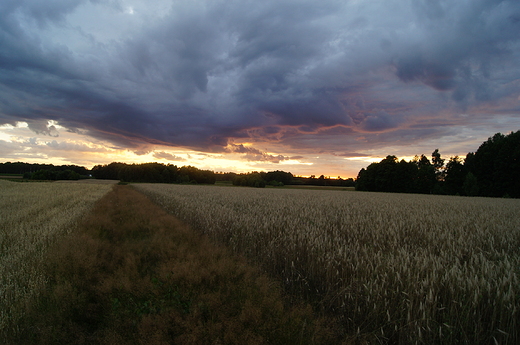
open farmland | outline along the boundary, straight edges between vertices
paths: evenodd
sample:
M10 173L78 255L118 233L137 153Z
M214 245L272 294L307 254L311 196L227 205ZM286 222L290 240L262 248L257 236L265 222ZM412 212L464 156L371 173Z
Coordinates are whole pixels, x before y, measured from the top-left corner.
M106 184L94 184L72 183L63 184L53 183L17 183L0 180L0 330L13 325L20 316L27 302L46 279L40 269L42 260L45 256L45 250L60 237L68 233L73 229L78 218L89 210L95 202L110 190L113 186Z
M150 196L167 210L213 238L228 245L283 280L289 292L303 295L316 306L340 319L346 334L361 341L400 343L488 343L515 344L520 340L519 308L520 304L520 200L507 199L471 198L403 194L358 193L334 191L232 188L208 186L164 185L141 184L134 187Z

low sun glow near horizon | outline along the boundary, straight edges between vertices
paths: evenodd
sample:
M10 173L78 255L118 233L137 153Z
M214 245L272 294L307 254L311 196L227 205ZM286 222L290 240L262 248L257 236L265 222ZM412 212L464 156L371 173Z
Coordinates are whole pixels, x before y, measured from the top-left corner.
M132 150L111 145L106 142L92 138L85 134L68 131L56 121L49 120L41 130L31 130L26 122L20 121L13 125L9 124L0 126L0 139L10 144L24 146L20 152L14 152L5 158L4 161L51 164L57 165L70 164L84 166L91 170L94 166L118 162L133 164L155 162L180 166L188 165L217 172L226 172L245 173L253 171L268 171L281 170L291 172L297 176L325 175L334 178L340 177L344 178L355 177L345 175L346 169L337 172L321 169L309 161L301 161L297 159L285 159L276 163L266 163L250 162L243 159L240 154L231 152L213 153L202 152L186 149L155 145L137 148ZM368 164L381 159L372 157L357 157L355 158L345 158L345 162L351 160ZM274 155L268 152L262 152L268 159ZM244 148L252 147L251 143L243 143Z
M520 130L520 20L520 3L515 1L483 2L439 1L415 3L396 0L352 1L291 1L231 2L202 0L198 2L122 0L112 1L39 2L30 0L0 6L0 161L81 165L87 167L114 162L135 163L156 162L180 166L189 165L217 172L285 171L301 176L357 177L359 170L390 155L409 161L416 155L430 157L436 148L445 160L473 152L492 135Z
M131 149L116 146L102 140L92 138L88 134L70 130L60 125L58 121L49 120L43 125L31 129L27 122L19 121L13 125L9 124L0 126L0 140L24 148L6 156L3 161L52 164L57 165L70 164L84 166L90 170L96 165L101 165L117 162L132 164L155 162L180 166L190 165L202 169L211 170L215 172L226 172L245 173L253 171L268 171L281 170L293 173L293 175L306 177L323 175L332 178L355 178L360 169L384 159L386 155L374 156L343 157L340 165L336 161L336 157L327 157L323 153L310 156L276 160L276 155L269 152L256 152L251 143L234 144L225 150L231 151L233 147L240 146L242 151L252 154L249 158L240 153L232 152L209 153L186 149L157 145L145 145ZM398 156L399 159L412 160L415 156ZM258 161L257 155L263 155L267 162ZM328 160L334 161L330 166L319 163ZM419 153L424 154L428 157L429 153Z

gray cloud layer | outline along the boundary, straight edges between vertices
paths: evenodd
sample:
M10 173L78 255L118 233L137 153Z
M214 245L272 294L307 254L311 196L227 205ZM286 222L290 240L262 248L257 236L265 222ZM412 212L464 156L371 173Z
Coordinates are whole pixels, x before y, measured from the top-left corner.
M241 1L145 2L115 1L3 0L0 4L0 123L28 120L36 132L53 134L52 128L44 127L37 120L52 119L72 130L87 130L90 135L134 149L145 143L188 147L208 151L222 151L231 139L275 141L297 146L299 137L323 135L324 143L332 136L347 136L353 133L378 133L394 131L400 138L407 128L414 131L424 118L467 111L493 105L494 113L519 111L519 104L514 102L520 93L520 4L517 0L435 1ZM428 130L429 135L442 134L451 119L445 118L444 122ZM333 133L323 129L339 125L350 130ZM263 155L264 159L287 159ZM262 156L260 151L246 154Z

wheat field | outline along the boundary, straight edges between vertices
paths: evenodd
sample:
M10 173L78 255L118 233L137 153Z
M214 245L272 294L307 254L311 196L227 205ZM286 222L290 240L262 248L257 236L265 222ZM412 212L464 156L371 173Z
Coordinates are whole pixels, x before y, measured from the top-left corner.
M60 237L72 231L78 218L89 210L95 202L110 190L112 186L108 184L62 183L20 183L0 180L0 331L7 327L14 327L17 319L21 316L26 304L33 296L46 279L40 271L42 259L44 258L46 249Z
M170 212L219 242L224 243L283 280L288 291L302 295L326 312L336 315L341 321L347 335L354 341L382 343L421 343L514 344L520 342L520 216L520 200L424 195L276 189L260 189L207 186L139 184L134 187L148 195Z

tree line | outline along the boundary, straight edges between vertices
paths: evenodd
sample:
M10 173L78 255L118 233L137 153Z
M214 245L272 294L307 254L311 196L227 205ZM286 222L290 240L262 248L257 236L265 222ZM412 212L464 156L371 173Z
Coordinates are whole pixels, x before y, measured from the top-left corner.
M75 179L93 177L99 179L110 179L133 182L185 183L213 184L217 181L230 181L233 185L257 187L293 185L338 186L348 187L355 186L356 190L365 191L395 192L500 197L520 197L520 130L506 135L498 133L481 144L477 151L468 153L464 159L457 156L451 157L446 163L437 149L431 154L431 160L424 155L416 156L411 161L399 160L396 156L390 155L380 161L360 170L356 179L332 179L324 176L298 177L287 171L253 172L243 174L231 173L219 173L190 166L177 167L171 164L154 163L130 164L114 162L106 165L96 165L90 171L83 166L69 165L55 166L51 164L36 164L17 162L0 163L0 174L23 174L26 179L44 180Z
M62 171L69 170L74 172L80 175L87 176L89 173L88 169L82 166L72 165L62 165L58 166L50 164L29 163L19 162L6 162L4 163L0 163L0 173L18 175L22 175L26 173L34 173L40 170L45 170Z
M243 174L236 174L232 181L233 185L238 186L246 186L263 188L267 185L277 187L287 185L292 183L293 177L292 173L288 172L280 171L272 171L270 172L254 172Z
M477 151L468 153L464 159L458 156L452 157L446 163L437 149L432 153L431 161L425 155L417 156L411 161L399 160L396 156L390 155L379 162L370 164L367 168L361 169L356 180L356 190L367 191L415 193L497 197L520 197L520 130L506 135L498 133L481 144Z
M154 163L132 164L113 162L109 164L95 166L90 170L82 166L72 165L57 166L50 164L37 164L18 162L0 163L0 174L23 175L24 179L43 180L76 180L82 178L111 179L126 182L171 183L186 183L213 184L217 181L227 181L237 186L263 187L267 186L302 185L331 186L354 186L355 181L351 178L347 179L332 179L323 175L317 178L313 175L309 177L298 177L289 172L280 171L240 173L226 172L217 173L207 170L202 170L192 166L184 166L180 167L170 164Z
M0 163L0 174L4 174L23 175L23 179L44 180L77 180L81 178L112 179L127 182L173 183L189 183L214 184L216 179L213 171L199 169L195 167L189 166L178 167L170 164L167 165L160 163L128 164L115 162L104 165L96 165L90 170L82 166L70 165L57 166L50 164L35 164L19 162L8 162L4 163Z
M262 188L267 186L280 187L286 185L298 185L321 186L353 187L355 184L354 178L343 179L339 177L335 179L322 175L317 178L313 174L309 177L294 176L292 173L278 170L274 171L266 172L257 172L257 171L246 173L217 173L217 181L227 181L236 186L244 186Z
M317 179L314 174L309 177L294 177L292 184L297 185L321 186L325 186L348 187L355 187L355 179L351 178L344 179L339 176L336 178L332 178L320 175Z
M107 165L97 165L92 168L91 172L92 176L98 179L110 179L119 180L125 182L171 183L186 183L209 184L214 184L216 180L215 173L209 170L202 170L192 166L184 166L179 168L175 165L158 163L130 164L113 162Z
M89 172L85 167L74 165L65 165L57 166L50 164L46 164L15 162L8 162L4 163L0 163L0 173L4 174L23 175L23 179L44 180L77 180L81 178L88 178Z

